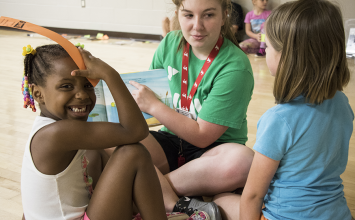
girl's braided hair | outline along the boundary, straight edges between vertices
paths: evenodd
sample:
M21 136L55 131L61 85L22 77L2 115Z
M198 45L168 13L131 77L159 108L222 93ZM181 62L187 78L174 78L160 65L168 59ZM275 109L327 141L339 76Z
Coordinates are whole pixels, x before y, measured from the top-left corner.
M46 45L38 47L33 51L32 47L28 46L29 51L26 55L26 48L24 48L25 57L24 62L24 73L22 85L22 92L24 96L24 108L30 107L34 113L36 110L30 84L33 84L41 86L45 86L47 76L51 74L53 69L53 64L57 59L69 57L69 55L61 45L57 44L53 44L51 45Z
M37 85L44 86L46 81L46 77L52 73L53 67L53 63L58 59L62 58L69 57L69 55L63 47L58 44L53 44L51 45L47 45L41 46L36 48L36 54L34 55L30 53L25 56L24 63L24 75L28 77L28 83Z

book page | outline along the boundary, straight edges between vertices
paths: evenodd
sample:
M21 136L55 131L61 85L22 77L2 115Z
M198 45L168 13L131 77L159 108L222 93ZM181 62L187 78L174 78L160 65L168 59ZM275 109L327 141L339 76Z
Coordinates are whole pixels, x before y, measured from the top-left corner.
M347 40L346 51L347 54L351 54L355 56L355 28L350 28L348 42Z
M170 91L167 73L165 69L158 69L160 70L155 70L139 72L123 74L120 75L130 92L137 89L128 83L131 81L135 81L141 84L148 86L156 95L163 103L173 109L172 95L171 97ZM103 87L105 98L107 113L108 121L113 122L119 122L116 105L107 85L104 81L103 83ZM148 124L155 124L160 123L155 120L152 120L153 116L149 114L142 112L142 113Z
M102 121L106 122L108 121L106 107L104 94L103 87L103 82L101 79L95 87L96 103L94 108L90 113L87 121Z

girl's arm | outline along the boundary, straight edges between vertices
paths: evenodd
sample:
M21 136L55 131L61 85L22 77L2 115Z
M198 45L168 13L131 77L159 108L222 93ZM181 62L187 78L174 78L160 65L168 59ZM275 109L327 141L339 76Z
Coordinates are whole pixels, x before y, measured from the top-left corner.
M271 181L274 176L279 165L280 161L276 161L256 151L254 157L251 167L241 198L240 205L240 220L259 220L262 208L264 198L266 194L269 187Z
M259 41L260 41L259 37L260 38L259 34L256 34L252 32L251 25L250 23L245 23L245 28L246 34L250 37L258 40Z
M132 81L130 83L138 89L133 91L132 94L139 106L141 110L154 116L161 123L178 136L183 138L186 141L198 147L203 148L207 147L218 139L228 128L227 126L220 125L208 122L199 118L196 121L178 113L161 102L157 99L152 91L147 87L136 82Z
M138 142L146 137L149 132L146 122L141 112L132 96L118 73L114 69L104 62L90 54L90 53L79 48L87 68L86 70L75 70L70 74L73 76L85 77L93 79L103 79L107 84L116 103L117 109L119 116L120 123L96 122L89 122L74 120L60 120L45 127L38 132L34 137L32 145L36 143L42 145L46 145L46 148L40 148L51 150L49 151L57 150L62 152L80 149L101 149ZM47 148L51 145L51 149Z

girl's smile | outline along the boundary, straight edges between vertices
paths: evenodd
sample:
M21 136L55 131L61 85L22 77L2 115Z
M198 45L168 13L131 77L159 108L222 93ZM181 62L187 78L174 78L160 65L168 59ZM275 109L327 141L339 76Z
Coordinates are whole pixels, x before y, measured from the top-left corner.
M96 98L94 88L85 77L77 77L71 76L71 71L78 69L73 60L69 57L57 60L54 64L52 72L48 76L44 87L40 87L42 98L38 101L41 108L41 115L57 120L70 119L86 121L96 102Z
M88 116L89 112L90 114L89 108L90 110L90 105L77 105L73 106L69 106L68 109L72 112L69 114L71 114L75 117L83 117Z

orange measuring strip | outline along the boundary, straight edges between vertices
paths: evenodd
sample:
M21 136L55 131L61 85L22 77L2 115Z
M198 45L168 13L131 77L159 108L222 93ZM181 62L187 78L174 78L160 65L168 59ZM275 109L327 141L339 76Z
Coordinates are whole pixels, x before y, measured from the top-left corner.
M62 46L68 53L73 60L75 62L79 69L84 70L86 69L83 59L77 47L70 42L59 34L55 32L40 26L24 21L7 17L1 16L0 19L0 26L8 27L18 29L25 30L37 33L46 37L56 42ZM88 79L93 86L96 86L99 81L98 79Z

